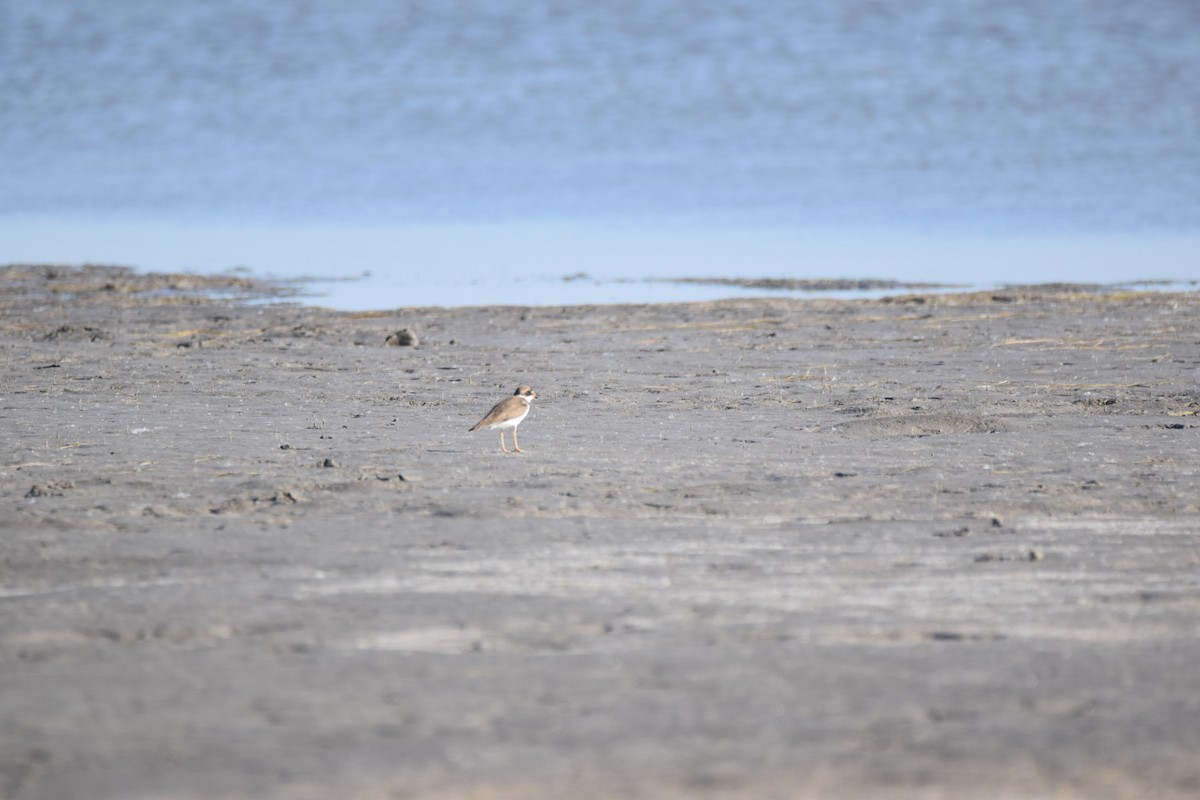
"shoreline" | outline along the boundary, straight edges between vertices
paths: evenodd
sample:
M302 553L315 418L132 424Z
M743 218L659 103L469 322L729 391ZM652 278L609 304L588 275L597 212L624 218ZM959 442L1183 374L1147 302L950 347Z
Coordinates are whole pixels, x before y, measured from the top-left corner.
M0 275L10 282L10 291L20 291L29 296L71 300L75 294L99 291L130 295L144 302L198 302L202 300L265 303L289 300L334 313L367 314L413 309L457 309L503 307L606 307L735 302L748 300L926 302L935 297L949 298L951 302L1011 298L1032 294L1083 295L1098 296L1139 292L1186 294L1200 291L1200 280L1144 279L1103 283L1089 282L998 283L993 285L956 284L869 278L795 278L669 277L634 279L596 279L582 272L553 279L564 284L589 283L596 285L659 284L740 290L743 294L648 302L613 301L467 304L463 305L411 305L356 309L330 307L319 302L323 295L311 289L314 285L355 283L369 277L323 277L316 275L281 278L256 275L245 267L216 272L153 272L120 265L0 264Z
M198 279L71 268L5 268L0 300L4 438L0 628L0 796L23 800L71 797L608 797L1189 798L1200 784L1200 697L1197 563L1200 294L1045 287L862 300L765 298L651 305L436 307L340 312L291 302L246 302L272 288L239 275ZM501 456L494 436L465 430L519 383L539 393L519 433L524 455ZM402 328L416 334L416 347L386 344Z
M1065 282L1111 284L1150 277L1181 282L1195 281L1200 239L1194 232L1154 230L1119 233L1084 231L1056 234L943 231L925 234L873 229L786 230L771 228L716 228L638 227L586 223L418 225L246 224L171 224L153 220L101 221L20 219L0 222L1 262L126 264L143 271L219 273L231 269L253 269L253 275L331 279L311 287L327 296L305 300L348 311L396 307L521 304L534 305L712 300L751 292L743 288L669 282L677 278L771 280L782 276L949 284L962 283L966 272L985 290L1003 283L1026 285L1052 279ZM583 273L590 280L563 280ZM645 283L644 275L666 282Z

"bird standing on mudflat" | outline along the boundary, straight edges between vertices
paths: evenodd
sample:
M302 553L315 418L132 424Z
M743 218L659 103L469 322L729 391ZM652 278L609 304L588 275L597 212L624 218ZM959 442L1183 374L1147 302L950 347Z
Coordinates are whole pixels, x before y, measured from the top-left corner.
M479 422L469 429L469 431L484 429L500 429L500 449L506 453L511 452L505 447L504 430L511 430L515 452L525 452L518 446L516 429L529 413L531 401L538 396L530 387L524 385L517 388L514 395L496 404Z

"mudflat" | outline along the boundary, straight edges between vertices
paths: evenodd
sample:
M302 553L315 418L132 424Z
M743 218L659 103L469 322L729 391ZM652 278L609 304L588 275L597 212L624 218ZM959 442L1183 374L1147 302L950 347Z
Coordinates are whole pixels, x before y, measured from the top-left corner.
M0 283L0 481L0 797L24 800L175 798L1195 798L1200 790L1200 294L1045 287L861 301L767 299L647 306L427 308L347 313L247 297L270 289L242 279L148 276L111 268L7 267ZM521 383L539 393L518 434L524 454L502 455L496 433L466 430Z

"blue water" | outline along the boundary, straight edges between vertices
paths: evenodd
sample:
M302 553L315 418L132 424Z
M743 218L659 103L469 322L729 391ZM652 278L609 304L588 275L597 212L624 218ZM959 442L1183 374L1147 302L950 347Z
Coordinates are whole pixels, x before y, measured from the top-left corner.
M1018 0L759 2L648 0L583 4L559 0L420 2L229 0L165 4L151 0L0 0L0 261L116 262L148 269L218 270L238 266L274 276L360 276L357 281L314 284L327 304L351 309L416 304L688 299L731 291L644 281L649 277L874 277L980 285L1031 280L1200 279L1200 5L1194 1Z

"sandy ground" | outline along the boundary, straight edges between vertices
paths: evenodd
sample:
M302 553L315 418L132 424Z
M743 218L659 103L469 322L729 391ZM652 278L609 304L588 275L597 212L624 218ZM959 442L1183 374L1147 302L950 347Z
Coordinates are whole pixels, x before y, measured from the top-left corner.
M98 269L0 269L0 486L0 797L24 800L187 798L1197 798L1200 788L1200 295L1027 288L990 294L869 301L762 300L656 306L412 309L360 314L208 296L201 280ZM496 433L466 433L491 405L525 382L541 395L519 432L523 455L502 456ZM385 344L402 327L419 337L417 347Z

